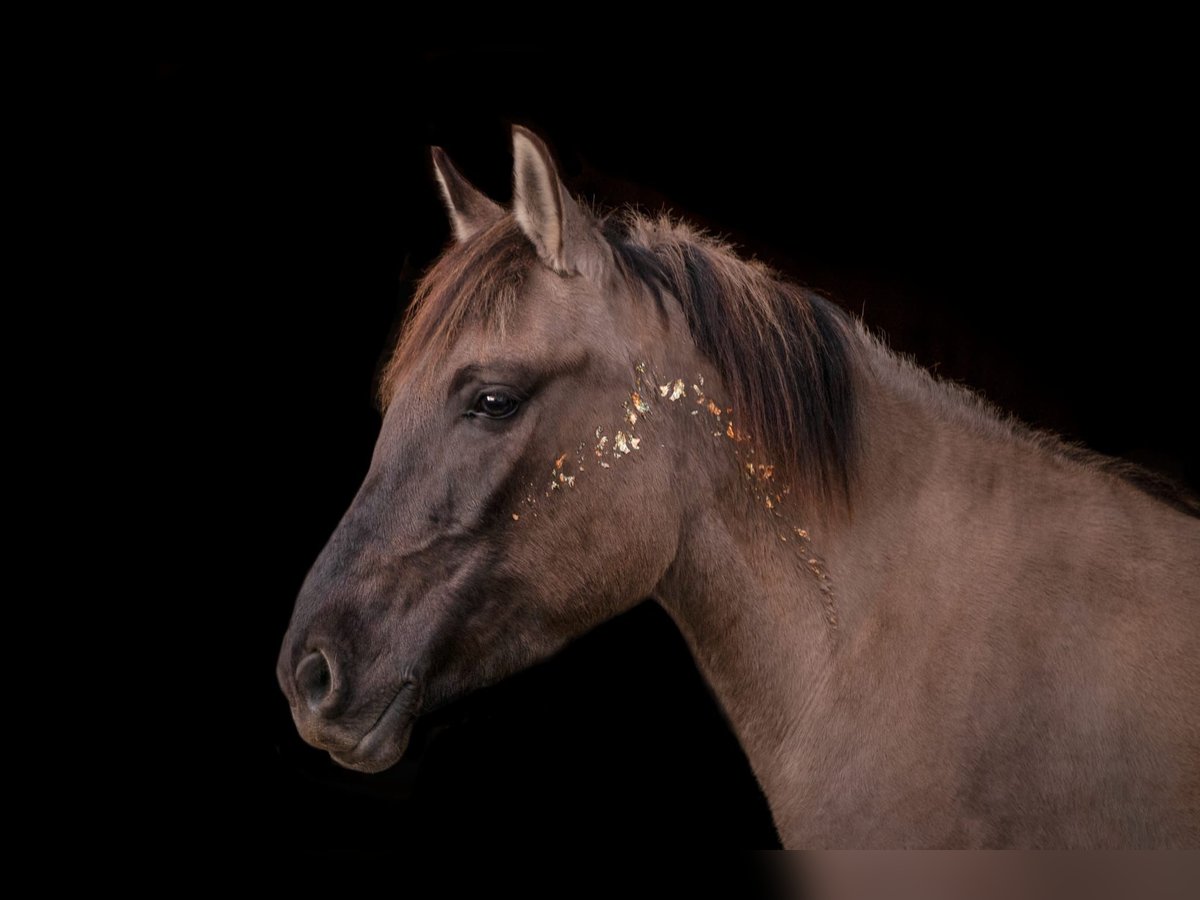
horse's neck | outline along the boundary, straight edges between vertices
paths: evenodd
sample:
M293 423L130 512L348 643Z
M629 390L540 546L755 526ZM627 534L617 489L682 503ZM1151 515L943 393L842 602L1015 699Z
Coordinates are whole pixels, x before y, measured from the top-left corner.
M987 441L972 441L968 428L943 409L947 398L906 384L898 388L871 376L862 396L862 456L850 512L810 518L782 503L769 510L716 490L719 500L691 520L677 560L660 587L659 600L675 619L731 721L781 825L827 801L829 784L854 777L848 762L860 737L853 724L878 700L863 693L872 675L856 671L855 657L879 638L881 598L937 556L939 516L970 516L995 490ZM912 646L925 628L919 603L905 613L886 617L898 653Z
M767 543L750 537L739 522L713 510L692 520L676 561L660 585L656 599L669 611L689 644L698 666L723 706L779 821L779 801L788 793L791 737L789 732L801 716L796 704L821 694L823 678L830 672L829 656L840 635L825 621L824 597L814 576L806 578L801 570Z
M1154 795L1162 809L1177 810L1180 784L1163 775L1162 757L1126 751L1125 746L1171 747L1178 758L1194 758L1198 633L1195 626L1198 525L1130 486L1011 429L972 401L883 355L871 358L860 398L862 453L849 514L807 518L784 503L770 507L720 483L699 492L675 561L656 593L690 643L699 665L729 717L772 807L784 844L842 846L1001 843L1122 844L1123 826L1096 809L1073 820L1063 812L1063 797L1103 795L1094 779L1124 772L1138 780L1130 796ZM1076 762L1096 754L1099 727L1134 734L1091 768ZM1195 825L1171 819L1155 839L1169 844ZM1119 679L1108 670L1116 659L1125 670ZM1049 723L1056 729L1053 743L1042 740ZM1088 692L1101 685L1103 703Z

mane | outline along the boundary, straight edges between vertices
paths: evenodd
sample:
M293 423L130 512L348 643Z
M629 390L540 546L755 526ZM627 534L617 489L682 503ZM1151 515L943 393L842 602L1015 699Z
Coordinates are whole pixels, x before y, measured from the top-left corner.
M755 458L772 464L776 479L806 499L827 504L848 504L859 450L854 354L858 347L849 318L837 307L815 293L785 280L760 262L740 258L732 247L667 217L651 218L627 211L604 222L604 232L626 277L645 286L659 304L667 293L681 304L693 342L721 373L739 436L746 435L759 450Z
M887 348L839 308L816 293L789 282L758 261L741 259L730 246L667 216L654 218L626 209L600 219L602 233L625 280L661 306L668 295L681 304L693 342L722 375L737 432L753 441L757 459L775 466L775 480L808 501L849 506L859 454L858 372L883 362L895 386L931 399L948 419L1002 439L1027 442L1051 456L1125 482L1184 513L1200 518L1200 502L1170 479L1136 465L1099 454L1022 423L965 387L944 381ZM397 373L428 353L442 358L469 321L503 330L516 305L525 277L539 263L536 250L509 215L478 234L448 247L421 279L404 321L396 349L380 374L380 399L386 408Z
M627 210L601 220L602 231L628 284L647 290L653 302L662 303L667 293L682 305L693 342L718 369L731 396L727 397L739 433L760 448L757 457L774 465L776 481L790 486L792 492L827 502L848 501L858 446L853 372L850 361L854 345L853 330L846 315L818 295L786 282L760 263L740 259L730 247L667 217L652 219ZM502 329L527 274L537 262L537 252L508 215L483 232L448 248L421 280L403 325L397 348L381 374L380 397L385 407L398 372L423 353L444 354L468 320Z

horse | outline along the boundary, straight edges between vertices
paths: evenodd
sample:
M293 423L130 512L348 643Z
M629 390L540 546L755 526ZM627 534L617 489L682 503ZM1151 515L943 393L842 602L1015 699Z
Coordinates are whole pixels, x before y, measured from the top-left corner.
M785 847L1143 848L1200 846L1200 504L1142 471L1034 431L894 353L843 309L679 220L623 208L601 216L570 194L546 145L533 131L513 127L514 195L508 210L472 186L437 147L432 167L450 219L452 241L423 277L381 378L382 424L365 481L303 583L278 660L277 676L302 738L348 768L372 774L398 762L417 716L543 660L588 630L651 597L676 623L746 753Z

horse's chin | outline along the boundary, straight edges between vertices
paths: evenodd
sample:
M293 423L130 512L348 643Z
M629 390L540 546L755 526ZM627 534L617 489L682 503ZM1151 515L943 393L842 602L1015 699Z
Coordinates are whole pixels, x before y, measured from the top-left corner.
M376 773L386 770L399 761L408 745L420 705L420 694L416 683L410 682L404 684L375 724L350 751L330 752L331 758L342 767L365 773Z

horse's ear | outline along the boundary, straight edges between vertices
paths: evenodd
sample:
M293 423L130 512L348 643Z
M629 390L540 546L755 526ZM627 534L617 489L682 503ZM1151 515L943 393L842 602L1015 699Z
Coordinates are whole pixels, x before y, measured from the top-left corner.
M463 241L497 221L505 214L502 208L468 182L452 164L442 148L436 146L431 148L435 174L450 218L455 240Z
M606 244L590 214L580 207L562 184L549 150L541 139L524 127L513 125L514 181L513 213L522 231L530 238L544 262L561 274L597 274L608 254Z

